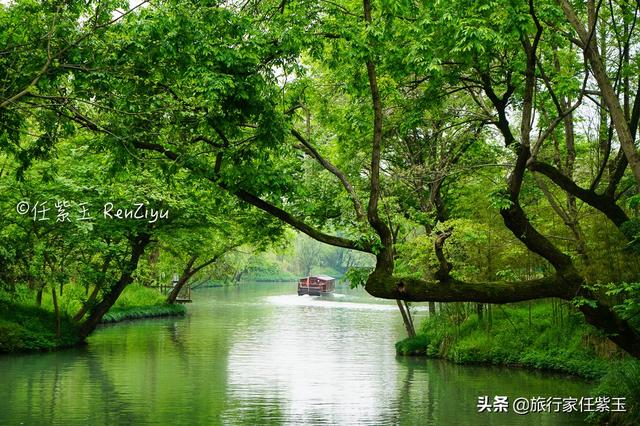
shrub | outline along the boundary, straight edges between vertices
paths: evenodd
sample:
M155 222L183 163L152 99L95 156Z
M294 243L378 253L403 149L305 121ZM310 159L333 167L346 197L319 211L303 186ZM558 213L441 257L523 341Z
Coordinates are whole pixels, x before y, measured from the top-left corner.
M78 342L76 327L66 315L61 316L60 336L56 337L55 326L55 314L39 307L8 303L0 300L0 352L10 352L26 350L50 350L55 348L72 346Z
M400 355L425 355L427 350L428 344L428 340L426 335L422 334L417 336L405 339L396 343L396 353Z
M424 354L443 358L460 363L487 363L499 365L511 365L558 371L573 374L592 379L602 377L611 362L598 349L606 339L599 335L579 317L568 312L563 317L562 323L553 323L550 304L544 302L530 306L523 304L494 308L492 326L486 321L479 321L474 313L459 322L461 307L442 311L437 316L428 318L421 325L418 338L408 339L398 343L397 348L398 354ZM622 357L618 351L612 355L618 358ZM531 321L529 314L531 308Z

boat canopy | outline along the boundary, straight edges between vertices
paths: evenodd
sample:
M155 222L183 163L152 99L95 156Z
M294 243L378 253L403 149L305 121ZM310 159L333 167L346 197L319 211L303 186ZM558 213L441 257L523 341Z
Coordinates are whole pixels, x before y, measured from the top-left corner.
M324 281L328 281L335 280L335 278L329 276L323 275L318 275L314 277Z

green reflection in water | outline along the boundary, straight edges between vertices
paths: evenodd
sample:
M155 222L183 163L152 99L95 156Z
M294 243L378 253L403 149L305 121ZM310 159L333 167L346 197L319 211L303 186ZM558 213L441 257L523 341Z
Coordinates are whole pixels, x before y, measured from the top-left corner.
M362 292L341 288L335 296L326 298L298 297L293 284L248 284L237 287L198 290L185 318L139 321L103 327L92 336L87 347L55 353L0 357L0 397L4 407L0 412L1 423L16 424L351 424L445 424L450 425L481 424L580 424L580 416L541 414L522 416L498 413L478 414L475 409L478 396L485 395L578 397L587 394L590 384L578 380L515 369L456 365L435 360L396 358L393 343L404 335L402 325L394 304L373 300Z

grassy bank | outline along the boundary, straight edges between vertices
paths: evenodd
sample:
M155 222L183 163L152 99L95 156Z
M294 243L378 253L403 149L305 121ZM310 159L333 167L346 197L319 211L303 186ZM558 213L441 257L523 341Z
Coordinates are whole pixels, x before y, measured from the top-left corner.
M0 300L0 353L31 351L44 351L73 346L79 343L77 336L76 327L66 315L61 316L60 331L60 337L56 335L56 325L55 315L51 312L42 308L15 303L11 303L5 300Z
M486 310L481 321L475 311L475 305L451 305L442 310L439 314L424 321L416 337L401 341L396 344L396 352L401 355L425 355L449 360L460 364L475 363L524 367L567 373L594 380L593 394L599 396L626 397L629 410L626 414L614 419L601 417L591 419L598 422L609 421L613 424L640 424L640 363L631 359L583 320L581 315L571 306L554 304L547 302L529 303L501 307L493 306L490 318Z
M180 316L186 314L186 309L184 305L177 304L171 305L163 304L165 305L145 306L136 306L121 308L112 308L102 319L102 323L113 323L127 320L171 316Z
M41 307L35 305L35 292L22 288L13 293L0 292L0 353L6 353L28 351L46 351L70 347L80 343L77 334L77 325L70 319L78 310L85 292L68 285L59 300L61 313L60 318L60 332L58 337L56 327L56 320L50 295L44 294ZM109 323L127 320L165 316L185 315L186 309L183 305L167 305L164 296L155 290L134 284L126 288L116 303L103 318L102 322Z
M127 287L118 300L102 319L102 323L111 323L128 320L168 316L180 316L186 314L186 307L178 304L170 305L166 304L166 297L157 291L143 286L134 284Z
M423 322L418 337L400 342L396 345L398 354L422 354L447 359L457 363L484 363L520 366L568 373L592 379L601 377L611 363L624 358L623 353L583 321L580 315L565 307L562 316L553 314L553 308L546 304L532 305L530 311L528 304L503 307L493 307L491 319L485 317L481 322L475 313L442 313Z

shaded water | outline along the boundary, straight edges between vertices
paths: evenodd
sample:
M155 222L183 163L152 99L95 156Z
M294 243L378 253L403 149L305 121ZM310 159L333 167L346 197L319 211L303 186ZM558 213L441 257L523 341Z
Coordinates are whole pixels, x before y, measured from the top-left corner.
M477 413L476 403L480 395L580 397L588 392L588 383L564 377L515 369L455 365L444 361L395 357L394 342L405 336L396 304L375 301L363 292L340 288L333 297L296 296L294 284L247 284L236 287L197 290L185 318L144 320L103 327L90 338L88 347L53 353L0 357L0 424L296 424L439 424L448 425L581 424L580 416L546 413L521 416L510 413Z

